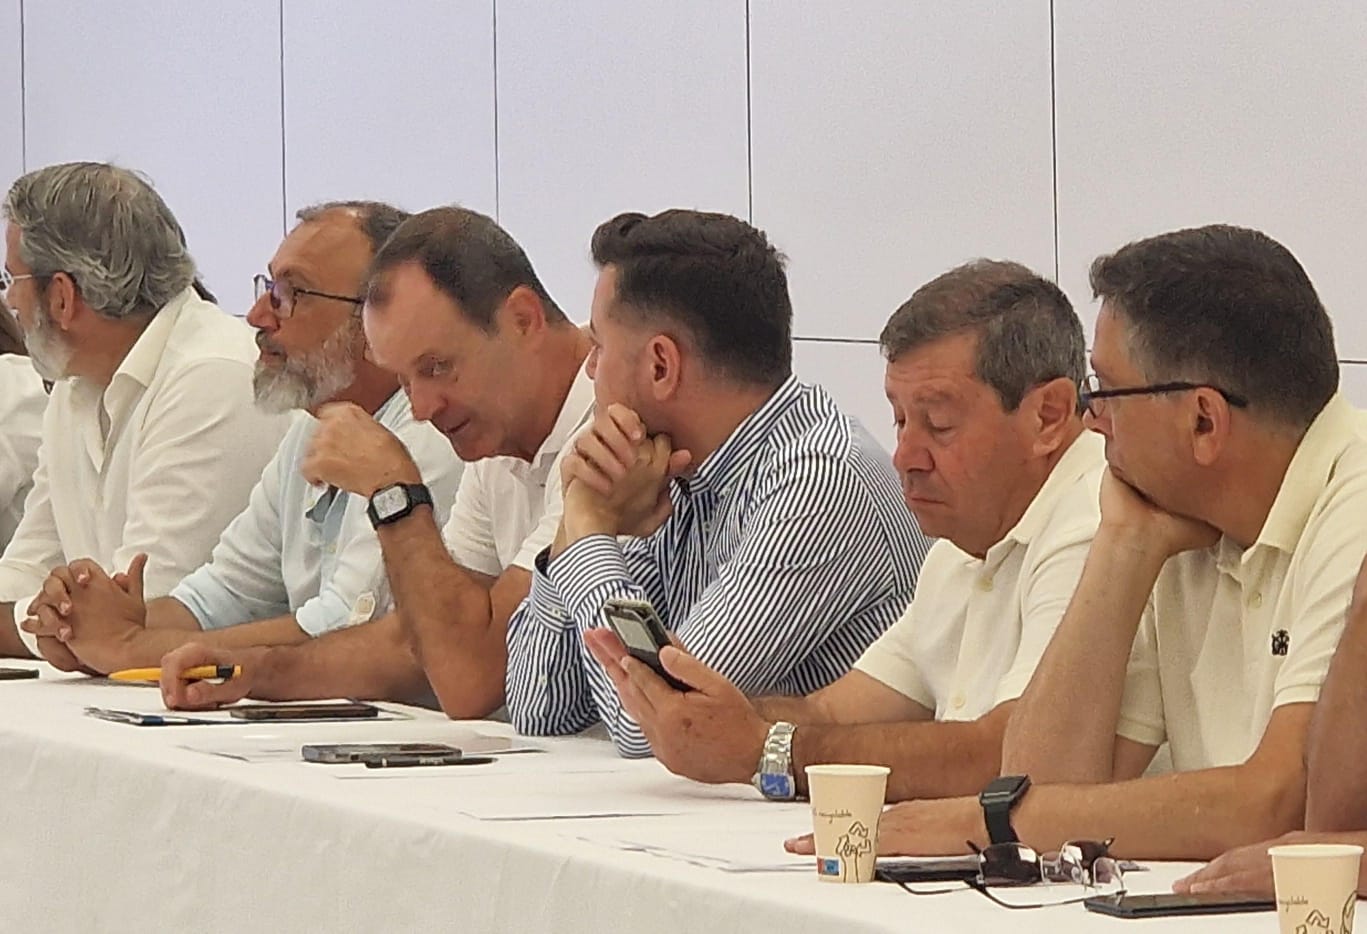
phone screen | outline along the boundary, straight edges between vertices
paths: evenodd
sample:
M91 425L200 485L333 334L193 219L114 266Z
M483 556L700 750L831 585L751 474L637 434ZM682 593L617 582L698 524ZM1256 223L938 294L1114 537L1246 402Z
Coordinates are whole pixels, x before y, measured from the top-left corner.
M233 718L252 720L303 720L372 718L378 715L379 709L369 704L357 703L344 703L342 704L307 704L273 705L259 704L233 707L229 707L229 713Z

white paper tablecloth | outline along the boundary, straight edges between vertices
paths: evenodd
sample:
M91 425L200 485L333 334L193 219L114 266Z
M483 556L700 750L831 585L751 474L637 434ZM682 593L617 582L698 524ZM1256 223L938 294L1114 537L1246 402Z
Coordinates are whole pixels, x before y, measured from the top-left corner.
M891 885L824 885L781 850L781 840L810 826L804 806L766 805L744 786L705 787L671 776L654 761L622 761L605 741L581 738L549 742L550 752L507 757L487 766L380 771L288 761L245 762L188 749L184 745L243 750L313 742L426 739L456 743L473 731L507 731L506 725L453 723L431 711L411 710L414 720L378 723L137 727L85 718L83 706L147 707L159 701L154 689L91 683L46 669L40 682L0 682L0 932L157 931L570 931L811 932L815 933L1011 931L1015 934L1135 930L1138 923L1090 915L1078 905L1009 913L971 891L916 898ZM1274 916L1258 915L1144 921L1144 932L1272 932ZM1131 891L1163 891L1187 868L1171 864L1128 877ZM655 816L584 817L611 813Z

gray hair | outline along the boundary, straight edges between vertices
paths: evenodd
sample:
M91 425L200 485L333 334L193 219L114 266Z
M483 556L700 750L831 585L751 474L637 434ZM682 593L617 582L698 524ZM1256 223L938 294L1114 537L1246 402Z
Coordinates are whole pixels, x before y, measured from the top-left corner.
M20 256L37 278L47 278L61 271L71 277L85 302L102 315L115 320L155 312L194 282L196 271L181 225L148 181L132 171L103 163L77 162L47 166L24 175L10 187L3 206L4 217L20 229Z
M894 312L879 337L884 357L891 363L910 351L940 339L969 331L978 334L975 369L977 378L994 390L1006 411L1015 411L1030 388L1053 379L1066 378L1076 386L1085 378L1086 354L1083 327L1067 297L1057 286L1019 263L979 259L952 269L918 288L907 302Z
M319 203L302 208L296 214L296 219L301 223L315 222L334 210L353 214L359 227L370 243L372 254L377 253L398 227L411 215L407 212L385 202L361 200L339 200Z

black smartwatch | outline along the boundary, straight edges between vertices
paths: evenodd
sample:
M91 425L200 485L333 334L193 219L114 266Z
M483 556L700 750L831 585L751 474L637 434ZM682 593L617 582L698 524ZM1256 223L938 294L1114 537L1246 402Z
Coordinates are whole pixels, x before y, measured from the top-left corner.
M980 794L978 798L984 814L990 844L1020 842L1011 824L1010 818L1012 810L1030 787L1030 778L1024 775L996 777Z
M374 528L398 521L410 514L420 505L432 506L433 502L430 492L424 484L397 483L379 489L370 497L366 512Z

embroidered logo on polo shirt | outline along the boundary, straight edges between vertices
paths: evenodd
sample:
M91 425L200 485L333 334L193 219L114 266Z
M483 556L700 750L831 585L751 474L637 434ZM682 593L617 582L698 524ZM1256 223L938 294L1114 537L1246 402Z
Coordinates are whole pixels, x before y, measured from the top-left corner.
M1289 650L1290 640L1289 633L1284 629L1279 629L1271 636L1271 654L1275 656L1286 656Z

